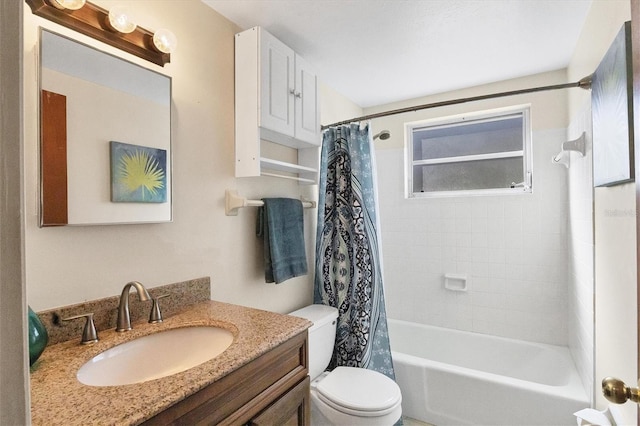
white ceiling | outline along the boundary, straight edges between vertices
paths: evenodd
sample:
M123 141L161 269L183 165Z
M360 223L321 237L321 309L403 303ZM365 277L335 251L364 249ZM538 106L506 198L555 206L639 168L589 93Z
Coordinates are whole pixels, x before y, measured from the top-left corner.
M563 68L568 65L592 0L202 0L208 5L244 29L260 25L293 49L314 67L323 82L362 107L368 107Z

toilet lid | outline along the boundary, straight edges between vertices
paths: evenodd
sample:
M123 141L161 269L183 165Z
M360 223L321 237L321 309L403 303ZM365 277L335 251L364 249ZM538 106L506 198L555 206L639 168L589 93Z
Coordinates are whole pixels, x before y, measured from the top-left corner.
M371 414L380 415L385 414L396 408L401 401L401 393L399 387L393 380L378 372L362 368L348 367L337 367L317 384L317 391L324 401L341 411L361 413L363 415Z

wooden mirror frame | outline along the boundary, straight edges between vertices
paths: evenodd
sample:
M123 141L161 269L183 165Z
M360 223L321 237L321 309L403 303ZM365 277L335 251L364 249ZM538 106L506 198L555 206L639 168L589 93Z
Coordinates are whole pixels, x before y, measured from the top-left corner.
M139 26L133 32L126 34L110 30L107 23L108 19L108 11L87 1L83 7L77 10L59 9L51 5L45 0L24 0L31 7L32 13L91 37L158 65L163 66L170 61L170 54L160 52L153 46L153 33Z

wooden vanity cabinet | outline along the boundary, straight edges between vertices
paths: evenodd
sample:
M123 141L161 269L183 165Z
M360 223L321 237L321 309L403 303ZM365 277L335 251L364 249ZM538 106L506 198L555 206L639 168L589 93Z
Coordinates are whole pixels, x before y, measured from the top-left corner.
M310 425L310 382L308 374L307 330L273 349L148 420L144 425L269 425Z

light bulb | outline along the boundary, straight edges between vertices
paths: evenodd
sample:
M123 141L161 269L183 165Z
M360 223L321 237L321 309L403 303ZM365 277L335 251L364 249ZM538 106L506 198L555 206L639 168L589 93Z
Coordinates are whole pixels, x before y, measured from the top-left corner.
M77 10L81 8L86 4L86 0L50 0L50 4L59 9L64 9Z
M108 21L111 27L117 31L121 33L131 33L136 29L137 25L133 16L125 7L115 6L109 12L108 17Z
M175 35L170 31L166 29L159 29L154 33L153 38L153 44L157 50L163 53L172 53L176 49L177 43L177 39Z

